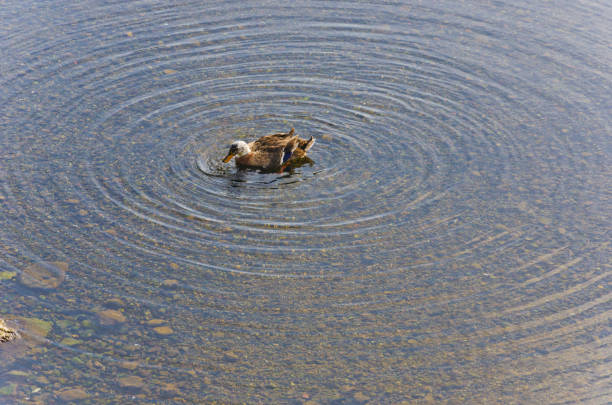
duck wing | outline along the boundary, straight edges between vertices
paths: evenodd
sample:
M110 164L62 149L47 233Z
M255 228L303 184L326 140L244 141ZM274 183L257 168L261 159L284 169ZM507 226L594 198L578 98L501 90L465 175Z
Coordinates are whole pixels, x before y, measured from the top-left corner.
M294 134L294 129L292 128L289 132L285 133L277 133L264 136L251 143L251 149L255 151L257 150L262 151L269 151L281 149L284 149L285 146L292 142L294 138L298 138Z
M237 163L247 166L261 168L265 170L273 170L281 166L284 162L290 158L299 145L298 135L294 135L294 129L286 133L279 133L264 136L248 144L253 152Z

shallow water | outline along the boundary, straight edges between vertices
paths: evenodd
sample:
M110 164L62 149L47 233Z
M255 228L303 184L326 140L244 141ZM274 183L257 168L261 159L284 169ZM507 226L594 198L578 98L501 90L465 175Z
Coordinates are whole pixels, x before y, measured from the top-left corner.
M611 271L611 67L612 10L606 2L403 2L216 2L206 7L199 2L8 1L0 10L0 186L0 315L19 329L27 344L0 348L0 402L62 403L73 397L94 403L167 402L330 403L604 403L612 397ZM314 162L283 174L241 171L220 162L230 142L290 129L318 139L310 154Z

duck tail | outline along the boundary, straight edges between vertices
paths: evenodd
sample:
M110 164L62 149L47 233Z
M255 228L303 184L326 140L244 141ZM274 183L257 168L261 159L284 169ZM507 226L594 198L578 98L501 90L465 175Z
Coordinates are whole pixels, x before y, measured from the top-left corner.
M316 140L312 135L308 141L302 140L301 139L299 147L305 151L305 152L309 150L314 144Z

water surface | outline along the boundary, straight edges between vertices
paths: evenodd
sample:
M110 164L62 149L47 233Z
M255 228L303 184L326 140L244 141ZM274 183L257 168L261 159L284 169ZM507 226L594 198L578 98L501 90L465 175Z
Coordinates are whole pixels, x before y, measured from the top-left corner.
M0 219L0 315L19 328L27 343L0 348L0 402L62 403L72 397L93 403L153 402L290 403L604 403L612 397L611 359L611 119L612 10L606 2L406 2L188 2L60 2L8 1L0 10ZM318 139L310 154L314 162L283 174L241 171L220 161L232 141L290 129ZM46 270L48 285L32 284Z

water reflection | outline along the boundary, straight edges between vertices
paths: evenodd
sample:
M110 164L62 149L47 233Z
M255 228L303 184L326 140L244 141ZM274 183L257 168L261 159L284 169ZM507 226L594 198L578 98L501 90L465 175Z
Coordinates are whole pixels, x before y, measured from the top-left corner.
M609 11L603 4L507 4L299 2L281 6L265 2L221 3L206 7L188 0L171 6L153 2L67 4L60 1L51 8L32 2L9 4L2 9L1 146L0 314L25 337L20 344L0 348L0 402L131 401L297 403L505 402L598 402L609 396L610 222L609 63ZM310 154L314 161L282 174L242 170L220 162L232 139L248 140L293 126L301 136L318 138Z

